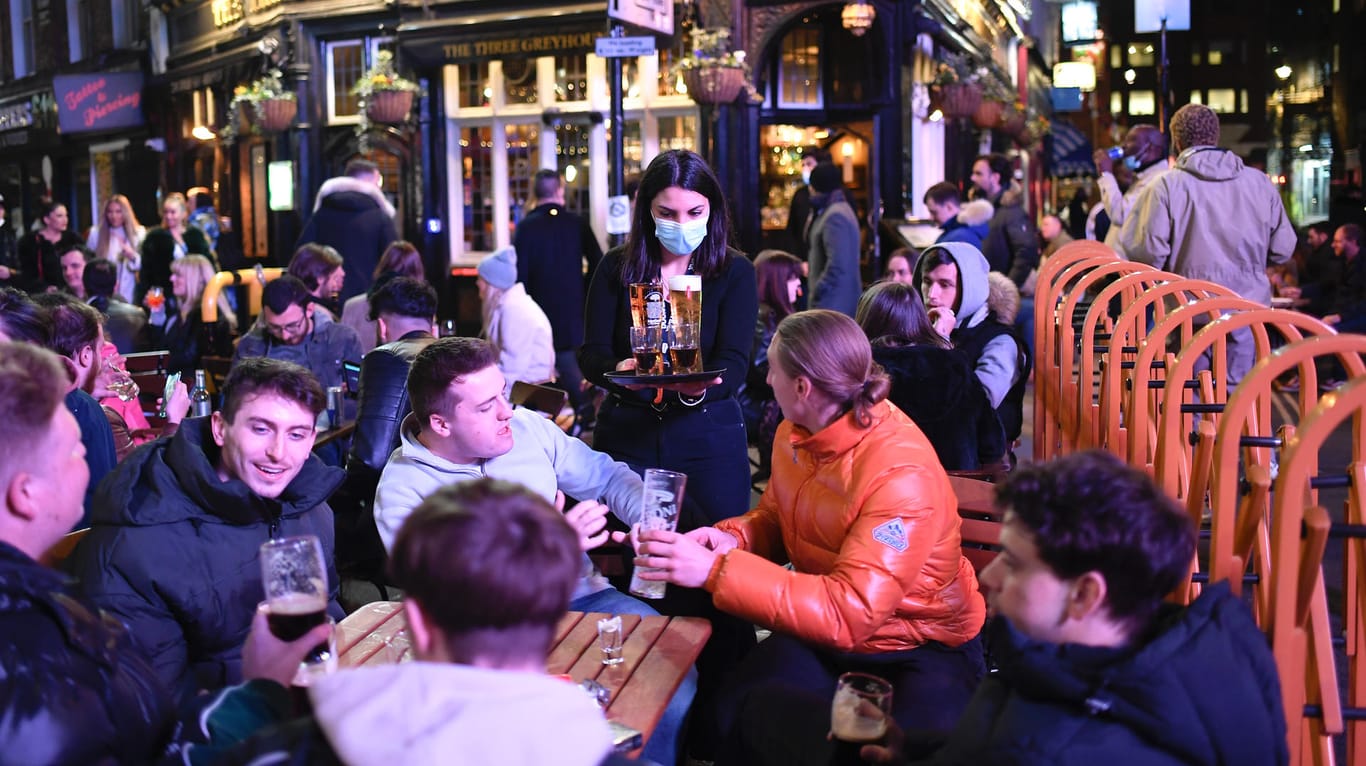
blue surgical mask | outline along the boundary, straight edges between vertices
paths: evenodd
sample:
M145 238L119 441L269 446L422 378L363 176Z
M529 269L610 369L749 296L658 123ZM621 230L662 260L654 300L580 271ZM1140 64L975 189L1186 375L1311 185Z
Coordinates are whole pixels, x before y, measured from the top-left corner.
M801 171L801 176L803 184L809 185L810 182L811 170L804 167Z
M688 255L694 252L706 237L709 214L685 223L664 220L654 217L656 237L664 248L675 255Z
M1123 160L1124 165L1131 170L1138 170L1140 166L1140 161L1138 157L1134 156L1126 156Z

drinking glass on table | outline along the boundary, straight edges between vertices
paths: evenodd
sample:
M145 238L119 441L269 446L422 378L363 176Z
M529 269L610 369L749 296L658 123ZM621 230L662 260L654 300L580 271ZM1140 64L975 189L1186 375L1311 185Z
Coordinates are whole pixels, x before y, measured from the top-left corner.
M675 531L687 481L687 475L667 470L650 468L644 471L643 503L641 520L637 526L638 531L655 530ZM629 589L632 594L645 598L662 599L666 591L666 583L661 580L646 580L639 577L642 572L660 571L652 568L637 565L632 577Z
M296 641L314 627L327 621L328 593L327 571L320 540L312 534L271 540L261 545L260 554L263 582L268 610L268 624L273 635L284 641ZM307 685L311 675L335 670L337 660L333 638L327 643L318 645L306 656L294 685Z

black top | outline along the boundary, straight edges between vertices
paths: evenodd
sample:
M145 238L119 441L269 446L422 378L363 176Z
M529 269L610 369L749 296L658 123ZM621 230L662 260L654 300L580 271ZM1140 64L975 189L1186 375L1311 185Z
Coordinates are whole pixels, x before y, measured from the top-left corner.
M589 283L603 255L596 238L583 220L558 204L548 203L535 208L517 226L513 240L517 255L517 280L524 285L527 293L545 313L552 326L555 351L575 350L583 343L584 297ZM587 273L583 268L587 259Z
M927 346L904 346L900 347L873 347L873 358L889 374L892 384L888 399L910 417L933 445L944 470L977 470L984 464L997 462L1005 456L1007 447L1001 423L980 382L962 354L950 349Z
M704 369L724 369L723 382L707 390L706 398L710 400L733 396L747 378L758 306L755 270L751 262L739 251L730 250L728 259L719 275L703 279L702 294L701 349ZM653 398L653 390L633 392L608 381L603 374L614 370L618 362L632 356L629 335L631 323L628 289L621 281L621 247L606 253L592 280L585 312L585 341L579 353L579 364L586 378L624 398L648 402Z
M167 320L162 326L150 325L149 332L152 349L166 349L168 353L167 363L168 371L181 373L183 379L192 380L196 369L202 367L202 359L205 355L231 357L233 350L232 335L229 323L221 315L210 329L204 325L201 312L197 308L191 311L187 320L182 320L174 306L168 302Z
M960 327L954 330L951 337L955 350L964 355L970 366L974 369L986 346L990 341L1002 335L1010 335L1017 348L1017 378L995 410L1004 429L1008 447L1021 436L1023 421L1023 401L1026 385L1031 372L1032 360L1028 347L1014 327L1002 324L992 312L980 323L971 327Z
M139 301L149 287L160 286L169 297L171 290L170 281L171 265L176 259L174 255L176 242L171 232L163 227L156 227L148 232L141 246L142 264L138 280L137 297ZM188 225L182 237L188 254L198 254L213 260L208 239L198 228Z
M51 242L36 231L31 232L18 239L17 246L20 275L17 283L31 293L43 292L49 287L66 288L60 264L60 255L73 247L85 244L74 234L68 230L62 233L57 242Z

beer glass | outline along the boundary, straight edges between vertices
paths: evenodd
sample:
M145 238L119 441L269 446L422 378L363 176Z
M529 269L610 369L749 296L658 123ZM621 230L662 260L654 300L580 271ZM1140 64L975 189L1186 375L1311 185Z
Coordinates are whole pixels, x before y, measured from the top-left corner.
M669 346L670 365L674 374L694 373L702 371L699 342L700 342L700 325L696 323L680 323L673 328L673 339Z
M633 356L636 362L636 375L657 375L663 373L662 338L662 326L632 326L630 332Z
M702 289L702 276L690 274L671 276L668 281L670 293L671 322L676 326L689 323L700 325L701 321Z
M665 297L660 285L648 283L634 283L629 285L629 291L632 323L632 327L661 327L665 322Z
M845 673L839 677L832 702L831 723L831 733L837 740L857 746L879 741L885 735L887 718L891 715L892 687L888 681L874 675L859 673Z
M294 641L305 635L314 627L327 621L328 593L327 572L320 539L313 534L269 540L260 547L262 578L268 609L268 624L272 634L283 641ZM316 646L305 659L300 679L313 672L329 672L336 667L336 653L328 643Z
M653 530L675 531L688 477L685 474L654 468L645 470L641 521L637 525L638 531ZM645 580L638 577L642 571L658 571L647 567L635 566L629 589L632 594L645 598L660 599L665 596L666 586L665 581Z

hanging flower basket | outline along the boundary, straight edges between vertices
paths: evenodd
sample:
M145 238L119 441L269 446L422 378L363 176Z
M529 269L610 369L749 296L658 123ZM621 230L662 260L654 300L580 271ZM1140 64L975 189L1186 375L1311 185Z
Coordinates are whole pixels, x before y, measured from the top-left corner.
M957 82L938 86L932 90L932 106L941 110L945 117L952 118L966 118L974 116L982 100L983 91L980 84L973 82Z
M1023 135L1026 129L1027 121L1027 116L1024 112L1017 109L1012 109L1005 113L1002 119L1002 130L1012 137L1019 137Z
M285 130L291 126L297 114L298 108L297 100L291 98L273 98L260 101L254 104L258 125L263 132L277 132Z
M414 92L406 90L384 90L374 92L367 97L366 111L370 121L387 124L398 124L405 121L410 113L413 104Z
M745 72L742 67L712 65L693 68L684 70L684 79L688 90L688 94L695 102L705 104L729 104L735 101L746 83Z
M984 98L973 112L972 119L974 125L979 128L988 129L999 127L1005 104L997 100Z

